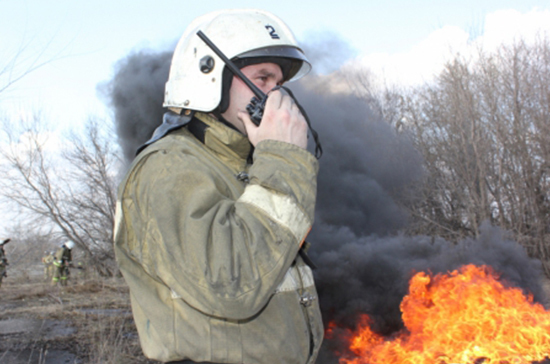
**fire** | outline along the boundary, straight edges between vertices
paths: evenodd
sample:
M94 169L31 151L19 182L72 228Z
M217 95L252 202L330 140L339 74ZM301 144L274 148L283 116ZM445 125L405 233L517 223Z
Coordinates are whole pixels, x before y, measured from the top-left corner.
M354 355L346 355L340 359L340 364L449 364L468 363L519 364L545 360L550 354L550 312L546 311L542 305L534 303L531 295L525 296L521 290L504 286L490 267L469 265L447 274L438 274L433 277L423 272L415 274L410 282L409 294L405 296L400 306L404 323L406 328L389 341L370 330L368 316L364 314L357 329L351 336L349 349ZM328 336L334 326L330 324Z

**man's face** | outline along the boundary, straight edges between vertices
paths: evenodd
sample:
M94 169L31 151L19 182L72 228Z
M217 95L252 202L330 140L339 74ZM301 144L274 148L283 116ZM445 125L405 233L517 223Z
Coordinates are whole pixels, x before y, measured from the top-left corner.
M225 119L233 125L242 133L246 135L246 130L242 121L238 118L237 113L240 111L246 112L246 107L250 102L251 98L255 96L248 86L239 78L234 75L229 93L230 101L228 109L222 115ZM242 68L241 71L259 88L266 94L276 86L282 84L283 80L283 74L279 65L272 63L259 63L261 64L250 65Z

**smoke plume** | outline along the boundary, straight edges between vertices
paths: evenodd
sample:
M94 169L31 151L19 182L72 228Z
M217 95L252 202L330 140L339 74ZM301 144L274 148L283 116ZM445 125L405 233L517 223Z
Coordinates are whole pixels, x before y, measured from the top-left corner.
M115 64L115 74L112 80L98 86L98 92L112 109L114 113L114 118L118 140L126 161L131 162L135 155L136 149L151 137L154 130L162 121L164 92L164 86L169 74L169 69L172 53L168 51L158 53L145 50L133 53Z
M468 263L491 265L508 283L533 293L535 300L543 300L540 263L527 257L526 253L516 242L506 239L498 228L484 225L480 236L477 240L468 239L457 244L422 236L405 236L399 233L407 224L407 213L400 208L398 196L421 177L422 159L405 133L398 133L372 112L364 102L350 95L330 93L330 89L334 78L313 74L300 83L289 85L309 116L320 137L324 151L320 164L316 221L308 239L312 244L310 255L318 267L315 273L325 325L332 320L353 329L359 313L367 313L373 318L374 329L380 333L389 334L401 328L399 305L407 290L408 281L414 272L429 270L434 273L450 271ZM132 159L136 149L150 137L154 129L162 122L164 85L168 76L170 52L159 53L142 52L132 54L118 63L115 77L101 89L114 110L119 141L128 160ZM345 45L335 46L335 39L330 37L331 47L316 45L310 53L321 55L323 59L310 59L314 65L320 62L327 70L332 62L341 62L342 52L325 53L318 49L347 49ZM333 353L339 342L325 340L318 363L338 363Z

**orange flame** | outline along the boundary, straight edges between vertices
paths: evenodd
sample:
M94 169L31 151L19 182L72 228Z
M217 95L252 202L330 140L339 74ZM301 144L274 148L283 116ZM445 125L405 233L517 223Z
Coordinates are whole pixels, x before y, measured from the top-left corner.
M550 312L546 311L542 305L533 302L532 295L525 296L520 289L504 287L490 267L468 265L448 274L438 274L433 277L421 272L413 276L410 282L409 294L405 296L400 306L404 323L406 329L391 340L387 340L370 330L368 315L363 316L357 330L353 333L349 347L354 357L345 356L339 360L340 364L454 364L463 363L520 364L543 360L550 355ZM329 325L330 331L334 327Z

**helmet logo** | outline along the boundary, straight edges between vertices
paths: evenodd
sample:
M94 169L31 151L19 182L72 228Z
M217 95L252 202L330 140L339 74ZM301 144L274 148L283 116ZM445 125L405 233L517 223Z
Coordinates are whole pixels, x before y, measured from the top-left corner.
M272 39L280 39L280 38L276 31L274 27L270 25L265 25L265 28L269 31L269 35L270 35Z

